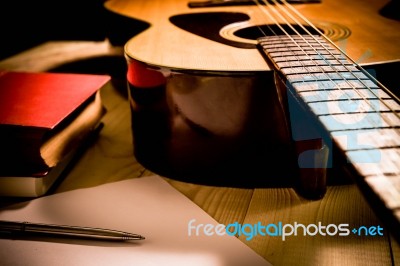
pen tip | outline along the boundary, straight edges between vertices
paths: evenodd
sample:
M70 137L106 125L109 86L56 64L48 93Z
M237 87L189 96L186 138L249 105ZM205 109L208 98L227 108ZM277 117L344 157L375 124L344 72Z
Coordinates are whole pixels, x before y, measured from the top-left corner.
M128 240L144 240L145 238L144 236L136 234L129 234L127 237Z

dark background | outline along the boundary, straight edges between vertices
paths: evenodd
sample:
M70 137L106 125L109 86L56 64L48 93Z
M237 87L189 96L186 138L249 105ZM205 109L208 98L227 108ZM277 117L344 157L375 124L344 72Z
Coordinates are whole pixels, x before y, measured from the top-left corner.
M1 41L0 50L0 60L42 43L49 40L104 40L108 33L107 13L103 6L104 0L72 0L48 1L37 0L33 1L5 1L0 4L0 23L1 21L0 36Z

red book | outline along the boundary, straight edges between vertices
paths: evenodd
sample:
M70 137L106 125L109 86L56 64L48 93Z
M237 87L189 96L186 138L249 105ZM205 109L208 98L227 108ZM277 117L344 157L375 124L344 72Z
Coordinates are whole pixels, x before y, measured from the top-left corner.
M0 71L0 163L0 176L24 176L39 173L47 172L58 164L81 144L83 140L98 124L105 111L99 93L100 89L108 84L111 78L107 75L52 73L42 73L20 72Z

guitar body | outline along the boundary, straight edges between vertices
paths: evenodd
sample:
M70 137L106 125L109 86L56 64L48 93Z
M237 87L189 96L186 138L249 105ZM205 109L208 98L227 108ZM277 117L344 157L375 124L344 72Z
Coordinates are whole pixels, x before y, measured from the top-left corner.
M193 15L187 17L187 24L193 23L192 18L200 13L214 13L219 12L244 14L247 18L238 17L238 21L223 30L223 38L241 42L252 42L251 38L243 41L233 34L239 29L258 25L275 23L256 6L240 6L197 8L188 8L188 0L134 0L130 1L112 0L105 3L107 9L117 14L146 22L150 24L149 28L129 40L125 47L127 55L132 58L150 65L185 71L195 70L208 71L264 71L269 68L256 49L245 49L223 44L181 29L170 22L170 18L177 15L186 14ZM317 26L325 29L325 33L342 46L346 53L359 63L375 63L400 59L400 22L383 16L379 12L389 1L359 0L347 1L324 0L320 3L294 5L302 14ZM211 19L201 21L203 28L207 30L213 29L213 25L221 23L226 15L222 14ZM348 35L342 31L350 31L349 37Z
M267 16L256 6L237 6L189 8L187 0L113 0L105 2L105 7L113 13L147 23L148 27L128 40L125 45L125 52L128 63L128 75L130 99L132 114L132 126L135 154L139 162L151 170L162 175L192 182L212 185L258 187L293 186L297 183L299 150L320 149L319 160L327 161L326 154L318 136L310 142L296 144L292 136L292 128L285 85L277 79L272 67L256 48L257 28L270 29L264 25L284 24L278 16L278 22ZM385 1L349 1L324 0L320 3L293 5L296 9L322 31L356 62L370 66L398 64L400 57L400 22L380 15L379 10L385 6ZM326 173L317 167L308 171L318 176L328 175L328 183L348 181L341 169L332 168ZM316 131L306 118L303 127L310 132ZM321 177L318 186L325 187L325 177ZM333 165L341 165L342 161L338 159ZM271 13L274 7L268 6Z

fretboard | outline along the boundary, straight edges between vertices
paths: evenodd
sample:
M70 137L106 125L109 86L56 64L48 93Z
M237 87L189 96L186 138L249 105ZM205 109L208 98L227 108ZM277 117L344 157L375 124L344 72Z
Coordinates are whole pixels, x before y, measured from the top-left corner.
M392 227L392 231L400 232L400 120L399 116L400 106L398 102L392 94L383 88L372 76L350 60L345 57L343 53L332 45L321 36L268 36L259 39L259 48L279 72L287 82L287 86L315 117L317 122L326 132L358 173L356 182L371 203L384 210L378 214Z

